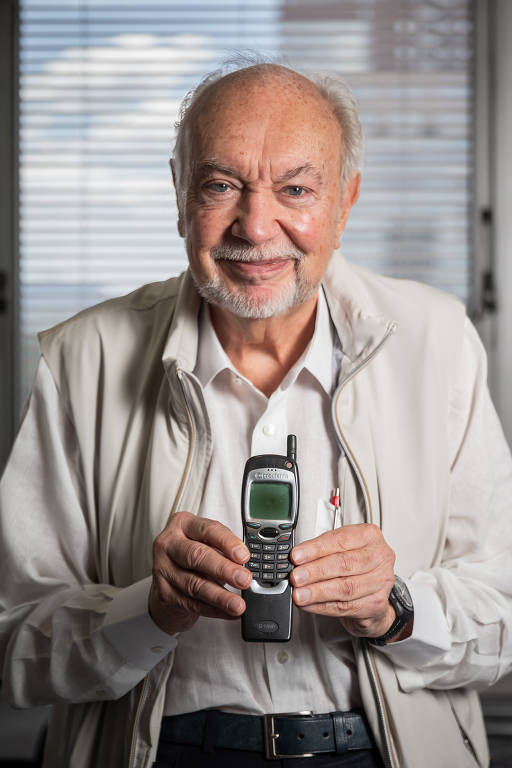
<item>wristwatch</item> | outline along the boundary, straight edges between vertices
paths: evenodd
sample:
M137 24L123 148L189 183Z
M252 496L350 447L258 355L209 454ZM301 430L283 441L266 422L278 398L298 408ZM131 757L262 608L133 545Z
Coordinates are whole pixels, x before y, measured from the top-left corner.
M375 638L367 638L369 642L375 645L382 646L389 640L396 636L409 622L414 617L414 607L410 593L404 581L399 577L395 575L395 582L389 596L389 601L395 609L396 617L388 631L384 634Z

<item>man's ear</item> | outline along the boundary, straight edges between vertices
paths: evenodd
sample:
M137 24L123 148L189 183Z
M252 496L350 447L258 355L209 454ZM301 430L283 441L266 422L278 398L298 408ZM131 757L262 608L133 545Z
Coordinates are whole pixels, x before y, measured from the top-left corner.
M340 247L340 239L345 227L348 216L351 209L359 199L361 176L360 172L355 172L349 180L344 192L342 201L340 218L337 225L336 232L336 238L335 247L336 249Z
M174 189L175 189L176 200L178 215L177 227L179 235L183 238L185 237L185 229L183 219L183 214L181 208L180 197L178 189L177 176L177 172L175 163L174 159L171 158L169 162L171 170Z

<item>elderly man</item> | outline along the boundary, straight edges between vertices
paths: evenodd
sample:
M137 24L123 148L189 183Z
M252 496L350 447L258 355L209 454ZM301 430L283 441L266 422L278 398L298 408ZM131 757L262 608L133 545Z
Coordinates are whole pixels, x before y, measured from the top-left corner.
M31 401L2 483L0 627L4 685L15 706L55 704L44 765L76 768L264 765L280 754L281 763L317 766L467 767L489 763L476 689L494 683L511 661L511 527L506 518L512 492L512 463L485 385L485 356L460 303L419 284L386 279L349 266L334 252L359 192L361 136L354 100L338 77L305 77L283 66L260 64L209 77L183 105L172 171L178 200L180 234L185 238L190 268L182 277L149 286L85 312L40 336L42 355ZM243 466L250 454L283 453L288 431L297 434L302 496L293 561L294 632L290 643L246 643L240 636L240 618L247 606L239 593L251 583L239 504Z

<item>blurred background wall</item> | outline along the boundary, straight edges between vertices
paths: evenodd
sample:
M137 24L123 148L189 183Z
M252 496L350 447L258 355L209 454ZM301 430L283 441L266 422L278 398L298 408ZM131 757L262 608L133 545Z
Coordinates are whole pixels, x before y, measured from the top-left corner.
M235 52L252 49L308 70L334 70L346 76L359 102L366 143L366 157L360 201L352 213L341 248L347 259L390 275L421 280L460 296L480 330L489 354L491 389L510 442L512 438L512 260L508 257L512 241L512 3L507 0L209 0L152 0L148 3L125 0L18 0L0 0L0 368L0 469L6 459L28 395L38 356L37 332L98 301L180 272L187 265L183 245L176 232L176 212L168 165L179 102L201 77ZM507 680L487 694L485 704L489 728L498 739L512 732L512 685ZM0 759L21 742L16 729L35 735L29 753L37 752L42 714L30 713L0 734Z

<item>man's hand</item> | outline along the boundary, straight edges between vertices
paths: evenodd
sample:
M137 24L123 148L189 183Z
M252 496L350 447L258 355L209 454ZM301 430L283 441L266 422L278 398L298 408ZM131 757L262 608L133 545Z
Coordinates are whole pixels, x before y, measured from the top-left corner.
M237 619L245 609L245 603L241 597L225 589L223 585L228 584L238 589L246 589L252 580L251 572L241 566L249 560L249 551L242 541L221 523L205 518L199 518L188 512L178 512L155 540L153 547L153 581L149 598L149 612L153 620L162 630L172 634L190 629L200 616L228 619Z
M294 602L306 611L328 616L339 617L347 631L352 635L362 637L378 637L388 630L395 618L395 612L389 601L389 595L394 583L394 569L395 555L384 539L381 531L376 525L361 524L345 526L325 533L293 548L291 558L295 566L290 579L295 588L293 595Z

